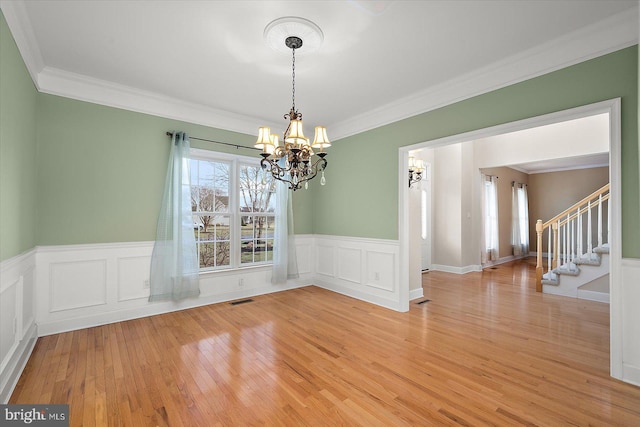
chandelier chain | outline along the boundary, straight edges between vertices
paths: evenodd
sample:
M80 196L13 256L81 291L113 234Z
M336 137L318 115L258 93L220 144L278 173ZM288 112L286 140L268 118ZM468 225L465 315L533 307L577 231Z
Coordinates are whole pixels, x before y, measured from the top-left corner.
M292 48L292 110L295 111L295 60L295 48L296 47Z

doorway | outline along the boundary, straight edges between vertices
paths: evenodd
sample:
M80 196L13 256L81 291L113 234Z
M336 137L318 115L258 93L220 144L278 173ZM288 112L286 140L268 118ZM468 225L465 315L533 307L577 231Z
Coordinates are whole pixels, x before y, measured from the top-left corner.
M572 109L451 136L399 148L399 173L398 177L399 193L399 230L400 252L400 308L408 311L410 290L409 285L411 275L419 274L421 269L417 266L410 263L411 253L408 206L409 192L406 184L408 153L412 151L442 147L493 137L505 134L607 113L609 124L609 138L611 198L610 237L611 244L610 253L610 297L611 375L618 378L621 376L622 365L621 326L621 302L619 297L621 256L620 207L620 99L615 99ZM479 236L474 232L471 239L471 250L476 253L478 269L480 264ZM470 212L473 231L478 229L477 212ZM437 249L432 247L432 253ZM432 176L437 173L434 169ZM473 206L480 206L477 202ZM480 186L478 181L476 187Z

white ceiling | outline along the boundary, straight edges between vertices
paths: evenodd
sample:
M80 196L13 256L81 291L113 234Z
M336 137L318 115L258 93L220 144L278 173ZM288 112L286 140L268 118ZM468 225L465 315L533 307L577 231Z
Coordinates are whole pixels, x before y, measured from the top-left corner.
M381 125L637 43L638 39L638 1L574 0L532 1L99 1L0 1L0 5L29 70L40 91L253 134L261 124L271 125L274 131L282 131L286 123L282 117L291 107L291 56L270 49L263 40L263 30L270 21L283 16L299 16L317 23L324 33L324 42L318 51L305 56L304 47L296 53L296 104L304 117L308 135L315 125L326 124L330 138L335 139Z

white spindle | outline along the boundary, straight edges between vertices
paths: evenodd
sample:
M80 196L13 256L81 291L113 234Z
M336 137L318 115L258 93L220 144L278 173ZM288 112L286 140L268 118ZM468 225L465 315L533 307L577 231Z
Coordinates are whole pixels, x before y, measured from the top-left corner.
M599 195L598 212L598 247L601 247L603 243L602 238L602 194Z
M571 231L570 242L570 257L569 261L572 261L574 258L575 248L576 244L575 237L575 219L571 221L571 228L570 233ZM569 215L568 213L568 217L569 219Z
M591 210L591 201L588 201L587 212L587 251L588 259L591 259L592 251L592 231Z
M577 228L576 232L577 236L577 245L576 258L580 258L582 256L583 246L583 232L582 217L580 208L578 206L577 213Z
M548 233L548 271L551 271L552 259L553 246L552 233L552 228L550 225L548 228L549 232Z
M564 233L564 264L568 263L569 257L568 253L569 247L569 240L568 235L569 225L569 221L567 220L565 224Z

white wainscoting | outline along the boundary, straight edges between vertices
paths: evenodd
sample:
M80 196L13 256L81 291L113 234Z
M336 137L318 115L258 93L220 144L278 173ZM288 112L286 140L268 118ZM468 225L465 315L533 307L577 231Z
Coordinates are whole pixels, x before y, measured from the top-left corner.
M620 311L622 331L621 330L622 342L622 380L631 383L640 387L640 311L638 308L640 301L640 260L636 259L622 259L621 272L621 277L622 281L619 301L621 304Z
M148 302L150 261L154 242L118 243L37 247L36 315L39 335L41 336L178 310L289 289L310 284L304 280L309 278L310 246L308 239L295 240L300 249L300 265L306 274L300 274L303 279L291 280L285 285L271 285L271 266L265 266L200 274L201 295L197 298L177 302Z
M117 243L37 247L36 317L40 336L78 329L214 303L279 291L312 284L393 309L397 309L399 296L398 271L398 245L396 241L351 238L331 236L295 235L295 242L299 277L282 285L271 285L271 266L205 273L200 276L201 296L180 302L148 302L150 258L154 242Z
M315 270L312 276L314 285L395 310L400 310L399 271L399 243L395 240L369 239L323 235L314 235L315 261Z
M35 249L0 263L0 403L6 403L11 394L35 344L38 334L35 320L34 301L36 254Z

